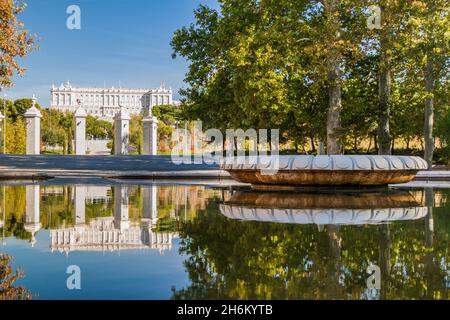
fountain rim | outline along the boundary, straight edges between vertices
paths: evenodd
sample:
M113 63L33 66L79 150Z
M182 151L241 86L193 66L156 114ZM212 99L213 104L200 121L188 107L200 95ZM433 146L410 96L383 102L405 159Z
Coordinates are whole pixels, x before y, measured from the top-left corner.
M259 156L243 156L225 157L220 164L220 168L224 170L231 171L240 170L244 171L261 170L268 170L275 169L279 171L362 171L414 171L427 170L428 166L427 162L418 156L377 155L280 155L261 155Z

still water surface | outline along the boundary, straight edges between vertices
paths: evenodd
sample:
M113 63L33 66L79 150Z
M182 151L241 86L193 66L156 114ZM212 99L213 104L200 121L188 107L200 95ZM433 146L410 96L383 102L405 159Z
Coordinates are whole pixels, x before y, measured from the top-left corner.
M158 185L46 185L31 184L0 186L1 200L0 228L2 241L0 252L12 258L9 262L14 269L20 268L24 275L12 285L21 286L31 293L32 299L418 299L449 299L450 277L449 267L450 231L450 191L443 189L424 189L368 191L362 193L314 191L310 192L260 192L245 190L216 189L202 186ZM68 290L66 269L74 264L81 269L81 290ZM368 269L372 264L380 269L380 289L367 289ZM4 271L8 261L3 259Z

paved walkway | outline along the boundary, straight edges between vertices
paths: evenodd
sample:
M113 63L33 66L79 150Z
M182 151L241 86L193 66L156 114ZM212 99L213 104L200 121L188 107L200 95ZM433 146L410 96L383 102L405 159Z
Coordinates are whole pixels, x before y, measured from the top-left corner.
M0 155L0 179L40 179L50 177L102 177L119 179L123 178L132 179L229 179L230 175L226 171L220 170L217 165L195 164L181 164L177 165L173 163L170 156L86 156L22 155ZM450 171L423 171L418 174L415 180L426 181L445 181L450 182Z
M450 181L450 171L437 170L435 171L424 171L418 172L418 173L415 180L423 180L446 181Z
M63 156L41 155L34 156L28 155L0 155L0 178L5 179L9 179L32 178L36 179L49 177L80 176L87 177L92 176L114 178L194 178L202 179L216 178L229 178L229 174L219 169L218 165L194 164L181 164L177 165L173 163L170 156Z

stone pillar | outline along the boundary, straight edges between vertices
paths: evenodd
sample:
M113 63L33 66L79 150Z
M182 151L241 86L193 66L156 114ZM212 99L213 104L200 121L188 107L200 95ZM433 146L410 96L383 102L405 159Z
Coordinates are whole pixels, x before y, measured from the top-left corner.
M85 110L80 106L76 111L75 114L75 154L78 155L85 155L86 153L86 120L87 114Z
M26 185L26 216L24 229L32 234L32 237L30 241L33 247L36 242L35 238L35 234L41 229L40 218L40 189L39 185Z
M115 125L114 132L114 155L128 155L129 137L129 126L130 116L127 111L123 108L121 108L121 111L115 115L114 121L114 127Z
M123 186L114 186L114 224L115 228L120 230L122 232L125 230L129 229L129 225L130 225L129 221L128 202L128 195L127 188Z
M157 133L158 125L158 121L156 117L149 115L142 120L143 124L143 155L157 155L157 144L158 138Z
M27 110L24 116L26 119L26 154L31 155L36 155L40 154L40 122L41 114L39 110L35 107L36 99L33 95L33 103L31 108Z
M86 191L86 187L84 186L75 186L75 190L74 195L75 199L74 204L75 202L75 225L84 225L86 221L85 220L85 209Z
M156 185L152 185L147 187L148 186L143 187L143 222L147 222L152 225L156 225L158 219L157 196L157 187Z

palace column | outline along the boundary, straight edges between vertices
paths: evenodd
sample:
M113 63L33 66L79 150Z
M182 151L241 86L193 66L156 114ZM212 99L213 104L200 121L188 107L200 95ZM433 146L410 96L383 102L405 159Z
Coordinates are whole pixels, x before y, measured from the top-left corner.
M129 137L129 126L130 116L126 110L122 107L119 113L116 114L114 118L114 147L114 155L128 155Z
M40 185L26 185L26 216L24 229L32 234L30 242L33 247L36 242L35 235L41 228L40 219Z
M78 226L83 225L86 223L85 218L85 210L86 204L85 206L86 198L86 186L82 186L78 185L74 187L75 191L74 193L75 201L74 200L75 206L75 225Z
M120 230L122 232L125 230L129 229L130 223L129 223L128 200L128 191L126 187L122 186L114 186L114 224L115 228Z
M41 115L40 111L36 107L36 99L33 94L32 103L32 108L28 109L24 115L26 122L26 154L31 155L36 155L40 154L40 121Z
M157 137L158 121L156 117L149 115L142 120L143 124L143 155L157 155L157 143L158 139Z
M80 106L77 109L75 113L75 154L78 155L85 155L86 153L86 122L87 114L86 112L82 107L80 102Z

